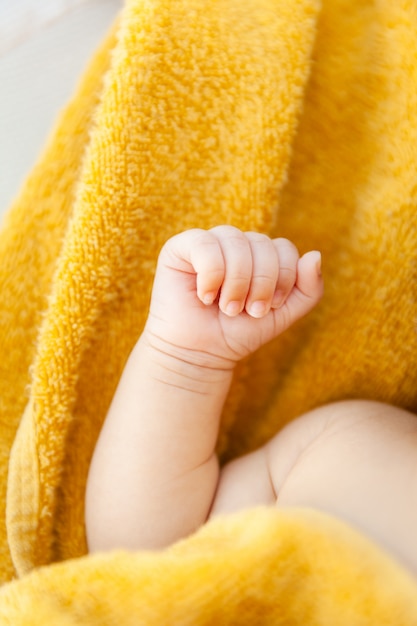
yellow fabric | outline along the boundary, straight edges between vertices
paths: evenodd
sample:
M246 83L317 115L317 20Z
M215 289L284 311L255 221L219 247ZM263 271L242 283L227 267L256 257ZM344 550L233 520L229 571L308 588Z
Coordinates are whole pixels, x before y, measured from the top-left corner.
M42 626L46 624L80 626L89 625L158 626L162 624L199 625L270 624L351 626L358 624L407 626L417 624L415 583L373 546L345 526L329 519L319 513L301 509L280 513L272 509L256 509L239 515L216 520L193 537L162 553L116 553L86 557L43 568L4 588L0 593L0 623L16 626Z
M210 523L196 535L162 553L85 556L84 489L92 450L123 365L144 324L158 249L168 236L185 228L225 223L293 238L302 251L313 246L323 251L326 294L317 311L240 366L224 413L219 450L224 459L256 447L298 414L328 401L350 397L375 398L417 411L416 257L417 141L417 6L410 0L276 0L128 0L119 20L92 62L74 98L60 118L42 157L7 216L0 235L0 425L1 577L9 582L15 571L20 580L6 584L0 593L0 616L4 624L235 624L417 624L417 583L380 549L338 520L309 510L254 510Z

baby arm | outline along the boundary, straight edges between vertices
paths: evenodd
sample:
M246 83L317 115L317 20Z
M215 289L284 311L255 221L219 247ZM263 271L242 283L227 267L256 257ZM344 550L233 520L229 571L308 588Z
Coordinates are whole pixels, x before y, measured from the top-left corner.
M162 249L158 262L148 319L141 337L130 355L95 449L87 485L86 504L87 537L90 550L118 548L161 548L191 533L207 520L217 488L219 472L215 450L221 413L236 363L282 332L314 306L322 295L319 252L310 252L300 258L294 245L284 239L272 239L256 233L244 233L232 227L222 226L206 231L195 229L173 237Z

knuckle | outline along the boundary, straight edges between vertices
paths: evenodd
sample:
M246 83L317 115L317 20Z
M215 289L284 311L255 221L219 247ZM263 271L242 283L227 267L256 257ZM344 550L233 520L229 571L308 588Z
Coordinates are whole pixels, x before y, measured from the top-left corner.
M196 237L193 248L193 254L199 257L205 265L209 264L213 264L218 267L223 267L223 258L219 244L216 238L209 233L206 232L201 235Z
M227 241L227 245L231 248L234 253L242 254L246 254L248 251L248 243L246 239L242 236L238 235L231 235Z
M250 231L245 233L245 234L250 241L257 244L264 244L271 245L271 239L265 234L257 232Z
M242 231L237 228L233 226L227 225L215 227L209 231L216 234L222 241L225 245L230 246L236 247L238 249L247 249L248 245L247 239Z
M279 275L278 282L281 287L291 288L294 284L296 280L296 272L295 268L285 267L280 267L279 271Z
M225 225L221 225L213 227L208 231L220 239L224 239L228 238L232 236L237 236L241 234L239 230L233 226Z
M298 249L294 243L288 239L284 238L277 238L273 240L278 249L287 254L298 257L299 254Z
M261 291L270 290L274 288L277 281L275 276L261 274L259 275L255 275L252 279L252 286L251 291L255 292L256 291Z
M202 231L196 230L196 235L194 243L196 247L213 247L213 246L217 247L218 243L216 238L208 231Z
M230 276L232 277L227 277L222 286L222 292L223 300L236 300L241 301L246 299L248 293L249 283L247 277L239 276Z
M215 281L219 280L223 280L224 274L223 268L222 266L219 266L215 267L211 267L205 268L203 272L202 271L202 276L204 280L212 282Z
M228 282L229 283L235 285L247 285L249 281L249 277L248 274L240 271L232 274L228 273L226 277Z

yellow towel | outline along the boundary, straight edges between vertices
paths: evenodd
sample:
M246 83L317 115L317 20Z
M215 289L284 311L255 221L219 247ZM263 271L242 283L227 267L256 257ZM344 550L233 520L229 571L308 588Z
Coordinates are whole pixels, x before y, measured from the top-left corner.
M257 509L211 522L194 536L161 553L85 555L84 490L92 450L123 365L144 324L158 249L167 237L186 228L224 223L292 238L301 251L314 247L323 251L326 295L317 311L240 366L224 413L219 448L223 460L254 448L301 412L332 400L356 397L375 398L417 411L416 255L417 243L417 6L410 0L228 0L128 0L120 18L91 63L73 99L63 113L44 152L6 218L0 236L0 405L1 565L0 622L7 624L235 624L417 624L417 583L379 548L337 519L305 509Z

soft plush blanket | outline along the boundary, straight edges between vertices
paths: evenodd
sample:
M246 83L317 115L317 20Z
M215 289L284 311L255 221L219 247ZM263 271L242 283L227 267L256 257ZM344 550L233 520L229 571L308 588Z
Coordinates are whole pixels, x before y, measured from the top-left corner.
M417 411L417 4L409 0L143 0L128 0L122 14L89 66L72 101L63 112L40 159L4 221L0 237L0 494L1 624L26 625L217 624L417 625L417 583L401 565L353 528L323 512L304 509L256 509L214 520L193 536L161 552L87 555L84 528L84 490L93 448L124 363L144 324L158 249L169 236L184 229L226 223L293 239L301 251L318 247L323 253L326 295L316 311L239 367L224 414L218 452L224 460L255 448L300 413L330 401L345 398L373 398Z

